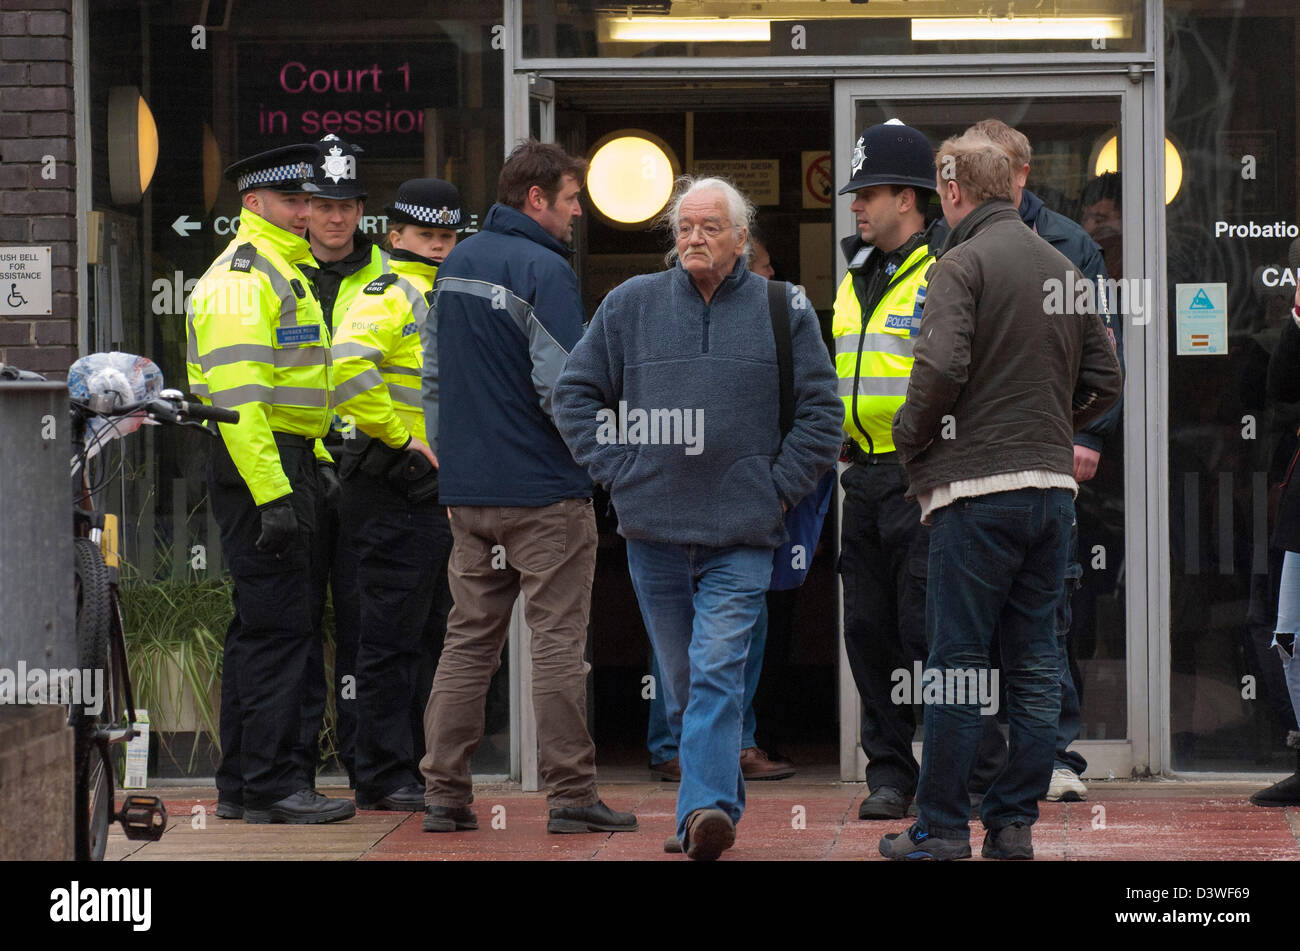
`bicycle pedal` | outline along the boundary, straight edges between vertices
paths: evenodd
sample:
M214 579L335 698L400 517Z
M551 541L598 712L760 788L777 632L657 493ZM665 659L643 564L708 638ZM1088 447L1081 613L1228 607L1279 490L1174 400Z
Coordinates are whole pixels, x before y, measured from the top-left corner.
M159 840L166 828L167 820L167 812L163 802L159 797L139 795L128 795L117 815L119 821L127 838L131 840Z

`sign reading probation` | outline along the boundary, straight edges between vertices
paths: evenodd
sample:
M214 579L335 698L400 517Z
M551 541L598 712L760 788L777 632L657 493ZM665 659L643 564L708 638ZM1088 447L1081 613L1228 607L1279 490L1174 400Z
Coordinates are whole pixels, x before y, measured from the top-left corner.
M51 247L17 246L0 247L0 317L23 316L47 316L51 314L52 288Z

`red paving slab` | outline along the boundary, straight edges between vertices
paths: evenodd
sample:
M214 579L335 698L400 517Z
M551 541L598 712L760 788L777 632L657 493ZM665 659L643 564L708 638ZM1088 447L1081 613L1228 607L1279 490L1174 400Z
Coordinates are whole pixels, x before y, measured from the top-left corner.
M676 785L605 784L601 795L612 808L635 811L640 822L637 833L548 835L546 797L504 784L479 789L473 806L481 826L476 832L423 833L419 814L360 812L354 821L315 827L253 826L214 818L215 797L168 798L169 830L160 843L130 843L115 832L108 857L136 861L184 859L329 858L377 861L687 861L662 851L663 840L675 829ZM1088 803L1042 803L1034 833L1035 857L1041 861L1214 860L1300 860L1300 809L1256 809L1245 800L1251 785L1163 783L1093 783ZM724 854L723 861L885 861L877 851L881 835L906 830L911 820L864 822L855 817L866 790L862 784L816 783L801 784L751 784L735 847ZM978 862L984 826L973 820L971 827L972 858ZM207 831L195 828L194 806L206 809Z

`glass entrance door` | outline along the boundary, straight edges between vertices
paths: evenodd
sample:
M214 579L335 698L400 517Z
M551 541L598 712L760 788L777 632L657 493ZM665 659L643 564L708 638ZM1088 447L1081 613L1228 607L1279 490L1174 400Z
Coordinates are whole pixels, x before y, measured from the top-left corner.
M1079 440L1097 454L1076 452L1076 479L1095 461L1096 474L1081 483L1078 497L1080 584L1072 602L1073 621L1069 637L1071 667L1081 701L1079 737L1073 747L1089 761L1087 776L1125 776L1148 764L1148 630L1160 629L1146 617L1148 574L1145 555L1146 491L1143 369L1151 301L1143 227L1140 88L1119 75L1094 77L1010 77L840 81L835 87L835 191L848 179L847 162L857 136L869 126L895 118L922 131L935 147L983 118L998 118L1027 136L1033 152L1026 190L1048 208L1078 224L1100 245L1108 278L1107 288L1127 366L1126 403L1109 430ZM841 773L844 780L862 780L866 759L858 742L861 705L841 647L840 681ZM851 235L856 225L844 195L835 204L836 237ZM837 255L836 280L842 280L847 263Z

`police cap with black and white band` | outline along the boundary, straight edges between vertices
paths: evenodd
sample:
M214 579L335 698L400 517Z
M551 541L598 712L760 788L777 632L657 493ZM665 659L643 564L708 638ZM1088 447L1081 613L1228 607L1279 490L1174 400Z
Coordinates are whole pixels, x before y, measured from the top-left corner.
M239 193L258 188L264 188L287 193L314 193L319 190L316 181L315 167L318 153L316 145L312 143L279 147L239 160L224 170L225 179L235 182Z
M385 211L390 226L396 224L412 224L458 231L464 231L463 217L458 190L451 183L435 178L410 179L399 186L395 200Z

